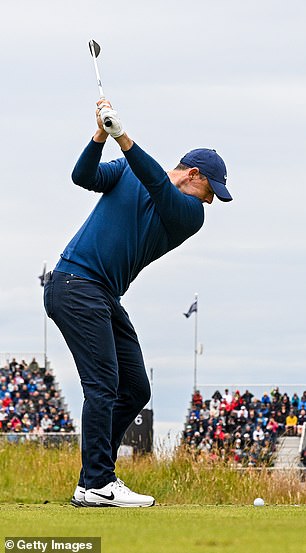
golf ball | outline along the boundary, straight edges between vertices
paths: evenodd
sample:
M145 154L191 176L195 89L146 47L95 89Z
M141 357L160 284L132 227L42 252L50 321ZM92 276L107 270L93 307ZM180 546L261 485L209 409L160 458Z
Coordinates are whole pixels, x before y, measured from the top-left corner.
M265 504L263 499L261 498L256 498L254 501L254 506L264 506L264 504Z

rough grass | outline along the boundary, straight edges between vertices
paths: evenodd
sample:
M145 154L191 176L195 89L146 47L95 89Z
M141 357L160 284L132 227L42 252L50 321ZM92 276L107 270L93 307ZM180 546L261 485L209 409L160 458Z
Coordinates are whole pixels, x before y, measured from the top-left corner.
M306 485L298 471L270 471L266 469L259 471L251 469L241 471L234 469L220 461L210 462L204 459L196 460L186 451L182 450L176 452L172 457L162 456L153 456L137 457L132 460L123 459L118 462L117 475L136 491L153 495L160 505L251 505L255 497L263 497L267 504L274 505L306 504ZM33 442L22 444L1 444L0 449L0 502L17 503L38 503L51 502L68 503L78 479L80 464L80 455L78 447L65 444L61 447L46 448Z

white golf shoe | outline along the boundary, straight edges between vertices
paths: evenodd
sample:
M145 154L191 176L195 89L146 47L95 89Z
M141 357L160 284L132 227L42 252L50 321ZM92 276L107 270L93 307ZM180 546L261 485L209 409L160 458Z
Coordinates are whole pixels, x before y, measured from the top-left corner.
M89 507L149 507L155 505L155 501L154 497L138 494L132 491L119 479L115 481L111 482L102 488L98 489L94 489L94 488L86 490L83 505Z
M76 507L81 507L85 506L83 504L85 496L85 488L78 485L75 490L74 493L74 494L71 500L71 505L75 506Z

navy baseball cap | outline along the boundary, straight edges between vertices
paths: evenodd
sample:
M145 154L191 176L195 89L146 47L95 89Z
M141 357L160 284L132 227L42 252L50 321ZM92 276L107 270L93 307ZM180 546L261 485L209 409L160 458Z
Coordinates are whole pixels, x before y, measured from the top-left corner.
M206 149L202 148L200 149L195 149L184 155L180 162L190 168L197 167L202 175L206 176L213 191L220 200L225 202L230 201L233 199L226 187L227 172L225 164L222 158L218 155L216 151L212 149Z

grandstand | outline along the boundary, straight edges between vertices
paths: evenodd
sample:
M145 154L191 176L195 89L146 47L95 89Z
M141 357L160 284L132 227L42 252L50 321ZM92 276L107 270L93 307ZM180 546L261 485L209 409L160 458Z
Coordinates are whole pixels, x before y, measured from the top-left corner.
M205 457L212 460L220 458L234 466L241 467L257 467L266 466L278 468L301 467L306 464L306 391L302 385L277 387L268 385L243 387L243 393L240 387L231 385L224 387L212 386L197 390L193 393L183 433L182 443L192 452L201 457Z
M45 445L52 445L67 442L72 443L80 441L80 436L77 430L76 425L71 416L58 382L52 369L44 354L0 354L0 441L5 440L13 443L31 440L41 442ZM152 451L153 443L153 412L149 409L143 409L124 435L118 455L131 456L135 452L143 453Z
M60 388L50 364L40 360L41 354L0 354L0 438L13 442L24 440L38 440L46 442L67 441L72 441L72 437L78 438L75 432L75 426Z

